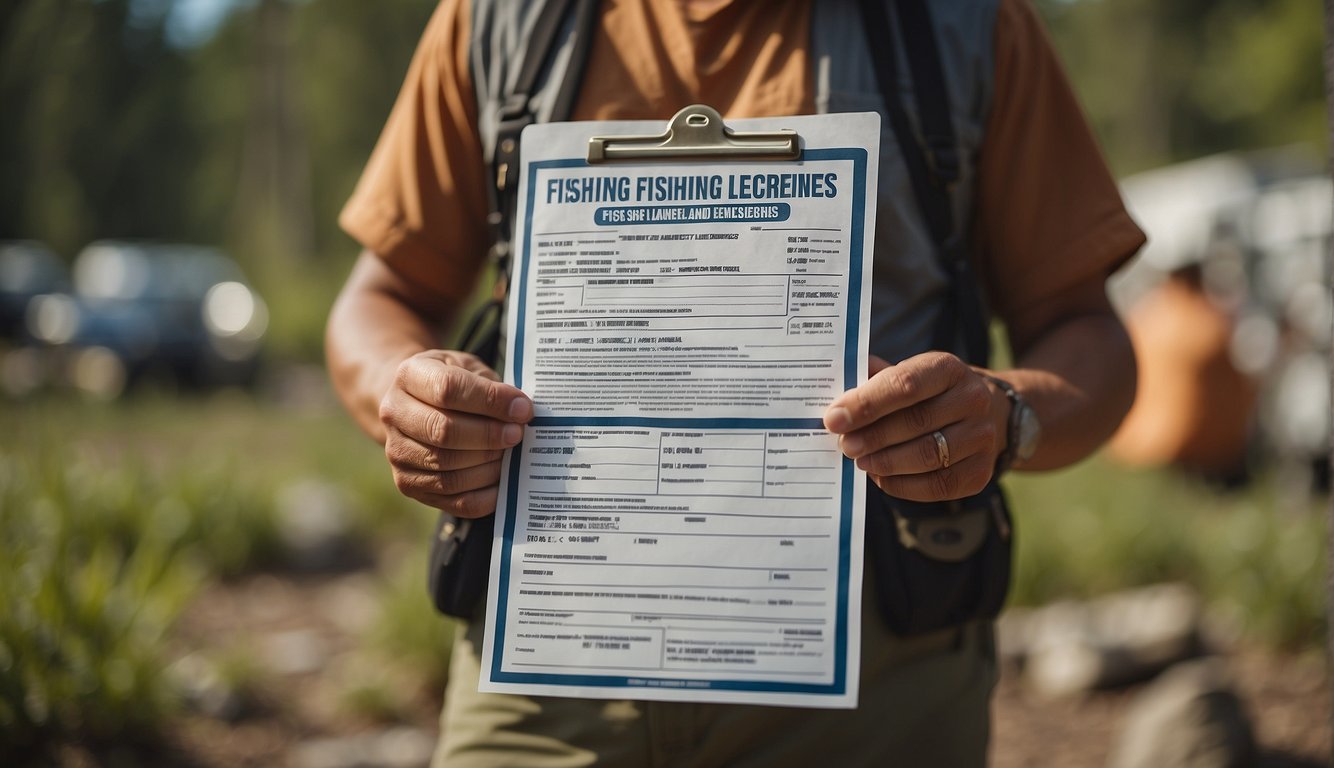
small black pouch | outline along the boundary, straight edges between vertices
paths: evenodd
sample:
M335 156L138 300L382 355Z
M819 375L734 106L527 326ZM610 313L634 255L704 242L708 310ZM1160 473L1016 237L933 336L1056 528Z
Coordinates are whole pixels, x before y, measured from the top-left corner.
M872 557L881 612L892 632L901 635L916 635L998 615L1008 593L1011 572L1012 546L1011 520L1005 498L995 479L981 494L961 500L935 503L912 502L890 497L868 480L866 527L868 557Z
M428 571L428 589L437 610L446 615L467 619L472 617L487 588L494 526L494 514L472 520L460 519L446 513L440 513L431 547Z

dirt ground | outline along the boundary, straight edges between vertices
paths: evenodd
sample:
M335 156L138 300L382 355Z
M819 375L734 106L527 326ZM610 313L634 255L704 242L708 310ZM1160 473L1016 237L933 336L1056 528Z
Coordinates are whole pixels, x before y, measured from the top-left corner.
M356 652L358 615L368 593L366 574L302 577L263 575L209 589L189 610L177 633L182 647L253 655L261 666L274 638L300 638L317 647L322 663L315 668L261 673L250 682L240 714L230 721L195 714L181 718L169 732L165 750L153 756L153 765L210 768L295 766L309 764L293 757L313 741L381 732L386 726L338 707L337 675L329 671ZM995 699L992 765L998 768L1029 766L1093 767L1105 765L1125 710L1137 691L1133 688L1099 692L1077 700L1050 701L1028 693L1011 670L1004 673ZM1246 649L1229 657L1263 753L1262 767L1287 768L1328 765L1331 747L1329 704L1324 663L1317 657L1299 657ZM419 742L435 739L437 704L434 691L416 691L398 713L398 728L416 733ZM95 754L79 747L68 747L57 762L70 766L124 765L124 756Z
M1027 691L1012 669L1003 674L993 705L992 765L996 768L1018 768L1022 766L1104 766L1118 736L1125 711L1140 688L1101 691L1077 700L1048 701ZM1260 768L1303 768L1330 765L1331 744L1328 690L1322 660L1273 654L1257 650L1245 650L1227 658L1254 729L1261 754Z

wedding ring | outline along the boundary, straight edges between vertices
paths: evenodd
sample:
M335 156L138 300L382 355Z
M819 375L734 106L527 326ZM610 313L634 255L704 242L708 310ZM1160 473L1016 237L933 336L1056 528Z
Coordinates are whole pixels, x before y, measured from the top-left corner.
M948 442L942 432L938 430L931 434L935 442L937 454L942 469L950 467L950 454Z

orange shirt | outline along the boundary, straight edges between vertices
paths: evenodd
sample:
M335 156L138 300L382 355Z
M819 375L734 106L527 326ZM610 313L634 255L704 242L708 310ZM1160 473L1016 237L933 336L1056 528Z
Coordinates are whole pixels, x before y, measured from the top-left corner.
M994 99L978 164L973 236L992 305L1002 316L1088 278L1108 274L1143 245L1143 235L1123 209L1119 194L1040 22L1028 0L1001 0L996 21ZM466 0L442 0L425 32L398 99L366 169L339 221L346 231L403 275L446 296L462 297L470 290L488 248L486 173L476 123L477 108L468 65L469 14ZM744 0L605 0L573 120L665 119L687 103L709 103L727 117L813 114L814 78L810 52L811 0L751 2Z
M1111 456L1138 467L1177 464L1203 471L1225 474L1242 470L1258 394L1256 384L1234 366L1228 353L1233 321L1200 290L1185 279L1169 279L1130 309L1126 322L1138 361L1137 397L1123 424L1109 444Z

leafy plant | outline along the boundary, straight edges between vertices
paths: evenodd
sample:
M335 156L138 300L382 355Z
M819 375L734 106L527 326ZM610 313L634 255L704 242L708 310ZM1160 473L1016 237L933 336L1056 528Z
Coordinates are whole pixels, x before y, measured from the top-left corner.
M9 745L33 745L53 736L76 733L86 739L131 738L150 729L171 706L170 692L161 677L162 651L170 624L192 595L202 574L181 555L177 534L163 527L140 529L129 547L117 530L124 521L113 519L86 526L82 508L63 502L59 495L67 486L30 487L23 462L7 455L0 462L0 631L0 729Z
M1019 604L1037 604L1064 597L1088 597L1106 591L1177 579L1195 585L1215 612L1229 618L1250 639L1282 647L1312 647L1324 637L1323 589L1325 521L1317 498L1293 505L1276 477L1261 477L1244 490L1224 491L1168 471L1134 471L1097 458L1059 473L1012 477L1009 483L1017 515L1017 561L1012 602Z
M295 477L316 476L327 479L358 511L357 526L365 532L403 530L401 521L428 520L405 502L397 503L377 450L337 413L284 412L252 401L223 398L208 400L137 400L115 407L59 401L34 401L25 409L0 405L5 430L0 431L0 745L36 746L64 739L121 741L152 732L177 704L167 672L170 627L202 583L282 562L275 512L276 492Z

